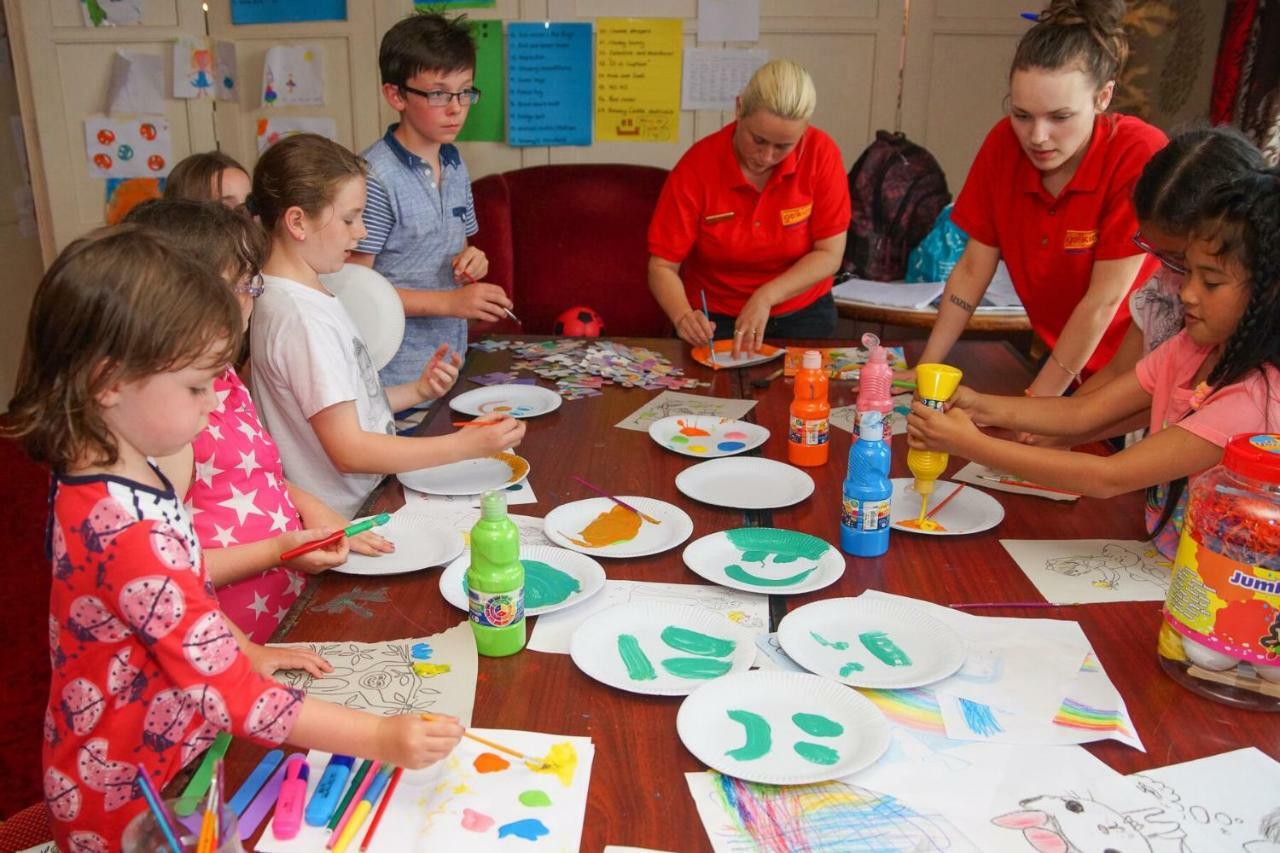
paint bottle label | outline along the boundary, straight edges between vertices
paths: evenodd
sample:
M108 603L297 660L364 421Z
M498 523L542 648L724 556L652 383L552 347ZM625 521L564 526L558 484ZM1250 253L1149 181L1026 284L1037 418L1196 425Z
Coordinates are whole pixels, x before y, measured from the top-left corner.
M812 446L828 444L829 436L829 418L808 420L793 416L790 421L789 439L792 443Z
M873 531L886 529L889 525L889 501L884 499L878 500L860 500L856 498L844 497L842 504L841 524L855 530Z
M470 620L476 627L505 628L520 622L525 617L524 594L523 587L512 591L497 593L486 593L468 588Z

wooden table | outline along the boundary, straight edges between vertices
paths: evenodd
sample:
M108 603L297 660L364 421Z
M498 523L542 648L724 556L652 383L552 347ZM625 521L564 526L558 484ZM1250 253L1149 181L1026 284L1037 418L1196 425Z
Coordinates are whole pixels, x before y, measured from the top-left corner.
M681 744L674 728L679 699L630 694L601 685L579 672L568 656L526 651L507 659L481 659L473 723L480 727L525 729L591 737L596 747L582 849L597 852L610 843L683 851L710 849L682 774L705 769ZM642 494L677 503L693 517L695 537L752 522L796 529L838 542L838 506L851 436L834 429L829 465L809 470L818 485L813 497L789 509L748 513L698 504L677 493L673 478L694 460L661 449L644 433L613 428L654 394L610 386L602 397L566 402L554 413L530 420L520 453L530 460L538 504L515 508L521 514L542 516L559 504L592 496L570 479L576 473L618 494ZM772 598L774 624L789 609L817 598L856 595L871 588L943 603L1039 600L1037 591L998 544L998 538L1139 538L1143 535L1141 494L1064 504L1033 497L995 493L1007 512L998 529L968 537L938 538L893 533L889 553L876 559L846 558L847 572L838 583L814 595ZM1149 753L1108 741L1087 747L1118 771L1126 773L1254 745L1280 759L1280 715L1238 711L1197 697L1165 676L1155 660L1158 603L1122 603L1056 610L994 610L992 615L1077 619L1124 697ZM458 623L461 614L440 598L437 570L379 579L328 574L314 580L276 639L291 641L384 640L435 633ZM792 385L781 377L762 390L749 386L781 365L775 362L744 370L715 373L692 362L677 340L633 341L663 352L693 376L713 380L713 387L698 392L759 401L749 417L772 430L760 453L785 460L786 420ZM1030 377L1029 367L1007 343L960 342L952 357L972 385L996 392L1019 393ZM636 560L603 560L610 578L683 583L704 582L685 568L678 549ZM387 602L358 601L368 616L354 610L316 611L356 588L388 590ZM262 750L238 741L229 754L229 779L236 785L254 765ZM506 368L509 354L472 352L466 373L479 374ZM449 431L450 411L439 405L421 428L430 435ZM391 509L404 502L398 483L392 481L375 498L376 509ZM832 382L832 406L854 401L849 382ZM894 476L906 476L904 439L894 441ZM906 346L909 361L919 356L920 343ZM953 459L949 474L964 463Z
M837 300L836 305L839 315L858 321L896 326L931 328L937 320L938 312L935 308L915 309L894 307L850 300ZM1025 311L1014 313L989 313L977 311L970 315L965 327L967 331L1004 333L1030 331L1032 327Z

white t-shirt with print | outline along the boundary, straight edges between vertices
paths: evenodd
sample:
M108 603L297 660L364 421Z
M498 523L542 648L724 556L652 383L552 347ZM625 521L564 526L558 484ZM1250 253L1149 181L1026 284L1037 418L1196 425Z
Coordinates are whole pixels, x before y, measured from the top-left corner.
M338 298L287 278L264 276L266 289L255 305L250 334L251 385L258 409L279 450L287 477L350 518L383 477L377 474L343 474L330 461L309 421L315 414L338 403L354 401L361 428L369 433L396 434L390 404L362 337Z

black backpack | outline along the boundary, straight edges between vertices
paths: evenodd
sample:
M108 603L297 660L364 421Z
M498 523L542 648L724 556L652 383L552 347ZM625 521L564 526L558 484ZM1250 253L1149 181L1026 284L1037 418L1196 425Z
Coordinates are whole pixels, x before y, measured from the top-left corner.
M879 130L875 139L860 156L848 173L852 212L845 253L844 271L854 277L880 281L900 280L905 276L909 253L928 233L940 212L951 200L944 173L935 159L926 149L907 140L903 134Z

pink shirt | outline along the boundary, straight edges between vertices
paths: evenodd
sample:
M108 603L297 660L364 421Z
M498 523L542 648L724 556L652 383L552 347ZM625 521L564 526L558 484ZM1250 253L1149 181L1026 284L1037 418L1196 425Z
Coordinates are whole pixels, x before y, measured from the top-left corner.
M255 542L303 527L289 495L278 450L260 421L247 388L231 368L213 383L218 404L208 417L208 425L192 443L196 473L185 498L201 548L213 549ZM224 613L254 641L265 644L306 585L304 575L284 567L278 567L219 588L216 592Z
M1150 432L1154 433L1169 426L1176 426L1222 448L1235 434L1274 431L1280 426L1280 371L1268 364L1264 371L1252 371L1239 381L1207 395L1207 386L1191 388L1191 382L1213 347L1196 345L1184 329L1141 360L1135 368L1139 383L1152 397ZM1156 539L1157 548L1167 557L1173 558L1182 526L1186 497L1184 493L1171 521ZM1160 516L1164 486L1157 490L1157 500L1147 506L1148 529L1152 529Z

